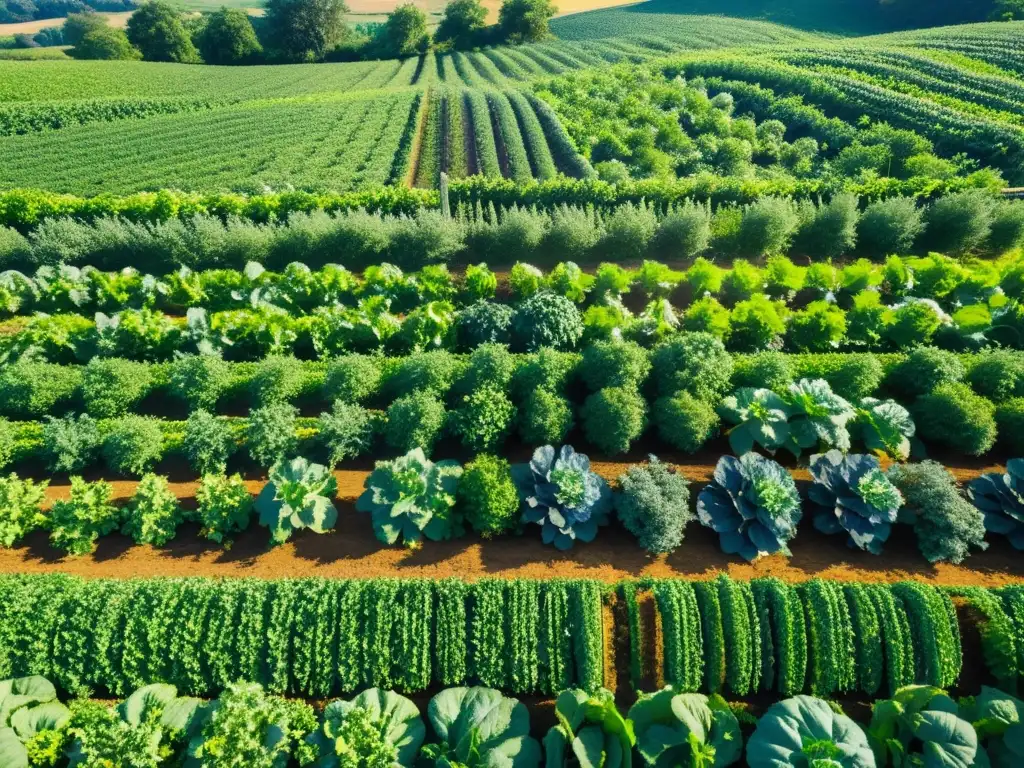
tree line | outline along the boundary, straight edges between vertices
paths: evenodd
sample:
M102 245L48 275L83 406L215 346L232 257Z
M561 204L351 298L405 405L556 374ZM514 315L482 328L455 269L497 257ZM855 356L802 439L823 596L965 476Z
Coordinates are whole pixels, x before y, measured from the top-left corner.
M455 0L447 5L437 28L430 34L426 13L410 2L397 6L383 23L351 26L344 19L349 10L344 0L266 0L264 17L252 17L243 10L224 8L209 14L187 14L164 0L151 0L134 12L124 30L111 27L104 16L89 12L69 15L63 27L63 43L71 45L70 56L82 59L118 59L227 65L335 61L400 58L421 54L433 49L439 52L471 49L486 45L523 43L542 39L549 35L548 22L556 11L550 0L503 0L497 23L487 24L487 12L479 0Z

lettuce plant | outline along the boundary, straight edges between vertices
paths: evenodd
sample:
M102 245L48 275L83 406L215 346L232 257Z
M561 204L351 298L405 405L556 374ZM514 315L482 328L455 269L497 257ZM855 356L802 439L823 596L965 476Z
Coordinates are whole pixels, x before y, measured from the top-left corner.
M978 749L978 737L971 723L958 717L958 704L938 688L925 685L909 685L898 689L892 699L876 702L873 707L868 736L878 764L937 766L945 768L972 768Z
M982 513L986 531L1006 536L1015 549L1024 550L1024 459L1012 459L1007 462L1007 473L987 473L969 483L967 489L968 497Z
M405 455L390 461L379 461L365 483L365 490L356 501L356 511L370 513L377 538L385 544L395 544L400 536L407 547L419 547L424 537L439 542L462 534L461 520L455 515L456 492L463 469L455 460L433 462L427 459L422 449L414 448Z
M197 513L202 526L201 535L215 542L230 545L230 535L247 529L251 522L254 501L240 475L225 476L213 474L203 476L196 494L198 506Z
M607 523L612 506L612 496L607 484L600 476L590 470L590 461L586 455L576 453L571 446L565 445L557 452L549 445L536 449L529 464L513 466L513 475L522 499L522 521L542 526L542 539L545 544L552 544L560 550L569 550L577 540L589 543L595 538L599 526Z
M908 410L891 399L883 401L875 398L863 398L856 409L856 417L850 426L853 437L858 437L868 451L902 461L909 458L916 429L914 422Z
M132 537L136 543L163 546L174 537L177 527L186 517L178 502L176 495L170 491L167 478L153 474L147 474L141 480L124 514L125 521L121 531Z
M799 695L774 704L759 720L756 729L747 744L746 758L749 768L777 768L781 766L797 766L809 768L875 768L876 762L867 737L861 727L847 716L836 713L826 701L806 695Z
M70 499L55 501L50 513L51 543L57 548L64 550L73 555L83 555L91 552L98 537L110 533L119 527L121 513L111 502L113 487L108 483L101 480L90 483L74 475L71 479Z
M30 532L44 526L46 519L41 511L41 505L44 499L48 481L37 483L29 479L19 479L16 474L12 473L6 477L0 477L0 547L9 548Z
M421 753L421 760L428 766L437 768L538 768L541 760L540 744L530 736L529 712L523 704L516 699L504 696L500 691L483 687L458 687L444 690L432 698L428 706L428 717L439 742L425 746Z
M6 768L24 768L38 764L29 760L40 751L57 751L64 738L56 733L66 726L70 714L68 709L57 700L57 693L51 682L39 676L0 680L0 764Z
M555 713L558 724L549 730L543 742L547 768L569 768L574 765L583 768L630 768L633 747L636 743L632 721L623 718L616 707L614 695L603 687L593 695L577 688L561 692L556 700Z
M808 492L808 497L816 507L814 522L816 528L828 535L846 531L849 545L879 555L903 504L903 497L881 469L877 459L869 455L846 455L836 450L811 457L810 471L814 481Z
M981 693L963 709L960 716L972 723L980 741L978 759L979 766L983 755L987 755L992 768L1016 768L1024 763L1024 702L999 690L982 685Z
M323 712L321 726L308 738L319 754L317 768L402 768L413 765L425 736L426 729L417 707L412 701L394 692L375 688L364 691L350 701L336 700L328 704Z
M758 454L749 453L739 458L728 456L722 457L716 466L712 482L698 495L697 514L701 523L719 533L723 551L728 554L738 554L750 562L763 555L779 552L789 555L787 544L796 534L796 527L802 515L797 488L790 474L777 463Z
M256 499L255 509L259 516L259 523L271 529L271 544L279 544L287 541L295 530L308 528L317 533L324 533L335 525L337 518L337 510L331 500L337 489L337 481L328 468L300 457L275 465L270 471L269 480Z
M723 768L739 761L742 751L742 739L737 718L719 696L708 697L700 694L679 692L673 686L668 686L652 694L643 694L629 711L629 718L635 731L638 750L648 766L687 766L691 768Z

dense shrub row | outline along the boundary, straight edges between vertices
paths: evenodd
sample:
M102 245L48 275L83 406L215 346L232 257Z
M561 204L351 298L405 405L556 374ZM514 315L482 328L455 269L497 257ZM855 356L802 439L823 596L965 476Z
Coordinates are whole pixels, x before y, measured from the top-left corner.
M890 254L929 250L957 254L979 251L1002 252L1024 239L1024 203L1001 200L981 189L954 193L923 206L910 197L894 197L861 205L853 194L837 194L829 202L793 201L780 197L762 197L744 206L709 206L686 201L662 209L647 202L602 208L563 205L547 208L456 205L454 218L446 218L437 210L420 208L410 215L381 215L363 210L292 212L281 224L263 223L220 211L140 221L122 217L47 217L23 236L16 229L0 228L0 267L25 269L60 263L118 269L144 264L153 272L169 272L182 265L193 269L240 268L252 260L277 270L296 260L315 267L336 263L355 270L387 261L408 269L434 263L485 259L502 264L520 260L553 264L567 258L579 261L639 259L644 256L681 259L707 253L752 257L789 252L821 260L856 253L880 259Z
M219 691L240 678L259 682L273 692L317 697L374 686L419 692L431 686L477 682L513 693L550 693L575 685L593 691L603 684L607 634L602 613L603 585L583 580L524 581L330 580L90 580L53 576L0 576L0 676L42 674L69 691L107 690L119 696L155 680L175 684L182 693L201 695ZM937 588L914 584L860 587L817 581L793 588L767 578L741 583L722 578L713 582L656 581L646 585L658 598L665 648L665 673L682 690L775 690L783 694L803 690L876 692L885 681L954 684L961 668L960 633L949 598ZM830 665L850 663L817 644L820 637L874 656L875 665L841 686L821 686L821 676ZM765 631L734 634L734 610L764 623ZM828 590L835 614L817 610ZM694 670L680 678L672 671L690 664ZM750 662L754 657L765 660L755 671Z

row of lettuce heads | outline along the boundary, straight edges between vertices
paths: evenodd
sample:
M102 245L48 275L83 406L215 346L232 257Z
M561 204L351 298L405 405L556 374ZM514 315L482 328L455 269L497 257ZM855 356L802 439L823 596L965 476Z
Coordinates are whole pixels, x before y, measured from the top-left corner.
M720 696L685 692L671 686L643 695L623 714L610 691L571 689L559 693L555 707L557 722L540 741L531 735L530 712L523 703L488 687L448 688L429 699L425 719L416 703L394 691L370 688L351 698L330 700L319 712L304 702L269 695L256 683L233 682L213 701L179 696L173 684L144 685L115 706L78 698L65 705L48 679L36 676L0 681L0 754L6 768L115 765L142 768L179 765L207 768L313 766L320 768L450 768L570 768L627 768L631 766L731 766L744 759L748 768L775 768L779 765L854 768L933 764L951 768L1011 768L1024 760L1024 702L998 689L984 686L978 696L955 699L938 687L915 685L900 688L892 698L874 701L870 721L863 725L846 715L838 703L801 694L772 704L758 719L743 704L730 704Z

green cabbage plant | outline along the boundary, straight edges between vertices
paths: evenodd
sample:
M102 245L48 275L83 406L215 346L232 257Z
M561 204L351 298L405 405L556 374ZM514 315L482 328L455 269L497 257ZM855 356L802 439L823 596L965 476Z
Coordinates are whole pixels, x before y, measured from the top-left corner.
M879 701L873 705L871 722L868 729L869 740L879 765L910 766L922 766L926 768L970 768L975 765L975 758L978 751L978 737L971 723L959 717L957 703L939 688L925 685L910 685L899 688L892 699Z
M846 425L856 414L850 403L833 392L828 382L822 379L802 379L789 387L784 399L788 405L790 438L785 446L798 458L804 450L820 447L824 450L835 448L846 452L850 447L850 435Z
M969 483L967 489L968 497L982 513L986 530L996 534L1006 536L1015 549L1024 550L1024 459L1017 458L1008 460L1006 473L987 473Z
M856 416L850 427L852 435L860 440L868 451L902 461L909 458L916 429L914 422L908 410L892 400L881 400L874 398L863 398L856 409Z
M279 544L287 541L295 530L308 528L320 534L334 527L337 520L337 511L331 499L337 490L336 479L328 468L300 457L275 465L270 471L269 480L255 501L255 509L259 516L259 522L270 529L272 544Z
M826 701L806 695L799 695L774 704L761 718L747 745L746 757L749 768L781 768L786 765L798 768L875 768L876 761L867 737L861 727L847 716L836 713Z
M461 521L455 514L456 491L463 469L456 460L429 461L421 448L414 448L405 455L390 461L379 461L365 482L365 490L356 501L356 511L370 513L377 538L383 543L394 544L401 537L405 546L418 547L424 538L439 541L461 535L463 531Z
M719 412L723 419L734 426L727 430L731 449L736 454L741 456L752 451L756 445L772 454L790 440L789 419L789 410L785 401L777 394L769 389L745 387L739 389L732 395L724 398L719 408Z
M444 690L432 698L428 706L428 717L439 741L423 748L421 758L427 765L436 768L538 768L541 761L541 745L530 735L529 712L523 704L516 699L504 696L500 691L483 687L458 687Z
M55 732L64 728L69 718L69 710L58 701L55 687L46 679L39 676L0 680L0 765L4 768L29 768L29 753L45 747L48 741L58 742Z
M628 712L635 732L638 750L647 765L663 768L682 766L689 768L723 768L738 761L742 753L742 738L737 718L719 696L708 697L701 694L679 692L670 685L655 693L642 695Z
M632 764L632 750L636 742L632 721L622 717L615 704L614 695L603 687L593 695L577 688L561 692L556 700L555 713L559 723L549 730L543 742L547 768L569 768L574 765L583 768L629 768Z
M328 704L323 713L321 727L308 739L317 749L319 755L318 768L404 768L413 764L425 737L425 725L415 704L408 699L394 692L374 688L364 691L349 701L337 700Z
M1024 764L1024 702L999 690L983 685L980 694L962 710L961 715L972 723L981 743L977 757L977 765L983 765L983 755L987 757L992 768L1018 768Z

